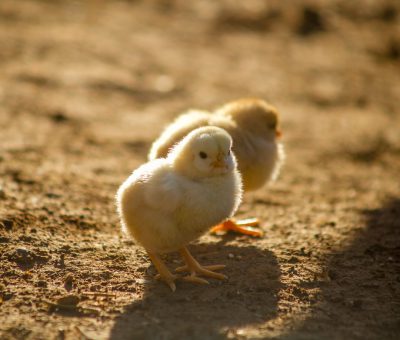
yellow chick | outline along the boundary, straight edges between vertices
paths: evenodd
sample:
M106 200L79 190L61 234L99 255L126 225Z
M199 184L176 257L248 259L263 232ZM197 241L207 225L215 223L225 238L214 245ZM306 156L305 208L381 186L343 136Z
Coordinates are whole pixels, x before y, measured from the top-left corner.
M204 233L211 227L225 220L234 214L241 201L242 191L242 180L237 168L235 157L231 151L232 139L226 131L217 127L202 127L191 132L172 148L165 158L152 160L136 169L120 187L116 195L117 207L123 230L144 247L159 273L158 277L166 282L174 292L176 288L175 280L179 277L171 273L160 257L160 253L179 251L187 266L177 268L176 272L189 271L190 275L182 280L200 283L209 283L196 275L225 280L226 276L213 271L222 269L225 265L202 266L192 257L186 246Z
M237 100L226 104L212 113L205 111L192 110L185 113L180 116L164 130L160 137L153 143L148 158L152 160L165 156L173 146L192 130L204 126L217 126L226 130L231 136L233 140L233 151L238 161L238 168L243 178L244 191L250 191L258 189L271 180L275 180L278 175L284 159L283 145L277 142L282 133L279 124L279 114L275 108L262 100L249 98ZM262 236L262 232L251 228L259 223L257 219L249 219L241 221L228 220L212 229L213 232L224 230L232 230L254 236Z

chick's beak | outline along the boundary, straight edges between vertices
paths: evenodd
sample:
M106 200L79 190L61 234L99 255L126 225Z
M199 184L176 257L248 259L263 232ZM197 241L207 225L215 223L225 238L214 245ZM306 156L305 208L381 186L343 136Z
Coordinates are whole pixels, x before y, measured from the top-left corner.
M277 139L278 138L282 137L282 132L278 127L278 130L277 128L275 132L276 134Z
M213 167L216 168L225 168L226 166L224 161L222 160L216 160L218 161L214 161L212 164Z
M218 154L217 158L218 159L214 161L210 164L215 168L222 168L222 169L227 167L226 162L225 164L224 156L220 154Z

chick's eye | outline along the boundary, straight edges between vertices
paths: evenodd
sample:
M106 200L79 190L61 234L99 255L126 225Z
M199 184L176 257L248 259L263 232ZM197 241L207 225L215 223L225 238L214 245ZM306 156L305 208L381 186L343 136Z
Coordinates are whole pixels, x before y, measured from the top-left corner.
M205 152L201 151L200 153L199 151L199 155L202 159L206 159L207 158L207 154Z

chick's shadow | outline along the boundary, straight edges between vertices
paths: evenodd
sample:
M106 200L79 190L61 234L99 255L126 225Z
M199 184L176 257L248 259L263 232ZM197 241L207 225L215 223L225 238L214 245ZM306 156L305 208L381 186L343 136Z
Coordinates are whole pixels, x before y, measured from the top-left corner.
M176 339L180 338L201 339L209 339L226 338L227 331L248 325L262 323L275 317L277 313L278 293L281 287L280 278L280 271L277 260L272 252L243 244L239 246L223 244L227 241L222 241L215 244L201 244L191 245L190 249L195 258L202 264L226 264L227 266L222 272L230 278L225 281L209 280L210 285L197 285L192 283L177 281L177 291L173 294L165 284L156 281L149 275L143 298L125 307L125 312L117 318L110 334L110 339ZM171 269L176 267L177 263L169 261L168 265Z
M400 276L400 198L392 197L377 209L366 209L359 212L366 217L366 228L359 233L350 244L341 251L333 253L327 260L330 281L320 286L321 291L320 302L301 327L277 339L325 339L332 338L333 333L337 339L399 339L400 325L399 318L395 316L400 314L400 305L398 296Z

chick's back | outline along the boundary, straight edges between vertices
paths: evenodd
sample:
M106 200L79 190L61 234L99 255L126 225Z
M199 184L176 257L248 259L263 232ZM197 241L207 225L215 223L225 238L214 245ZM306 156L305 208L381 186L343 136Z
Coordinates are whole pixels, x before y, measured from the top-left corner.
M174 229L172 217L174 210L178 207L180 199L180 191L178 185L178 180L174 178L174 174L169 171L170 166L165 159L158 159L152 162L144 164L134 171L131 175L120 187L117 193L117 206L121 221L122 228L124 232L129 234L142 245L147 249L156 250L164 245L174 241L167 238L172 237L172 233L165 232L162 236L158 233Z
M206 111L192 110L181 115L163 131L161 135L153 144L148 156L149 160L153 160L162 157L166 157L169 151L189 133L196 128L207 126L216 126L225 129L231 136L233 140L233 150L238 162L238 168L243 177L243 183L245 191L257 190L265 184L270 179L274 180L278 175L281 163L280 159L283 159L283 149L277 143L265 140L265 138L255 135L243 129L241 129L228 113L224 111L211 113Z
M191 110L177 117L175 121L164 129L161 135L153 144L150 150L148 157L149 160L153 160L162 157L166 157L168 153L174 145L181 141L184 137L192 131L200 127L209 126L217 126L224 129L230 133L234 124L232 120L229 117L217 116L207 111L195 110Z

